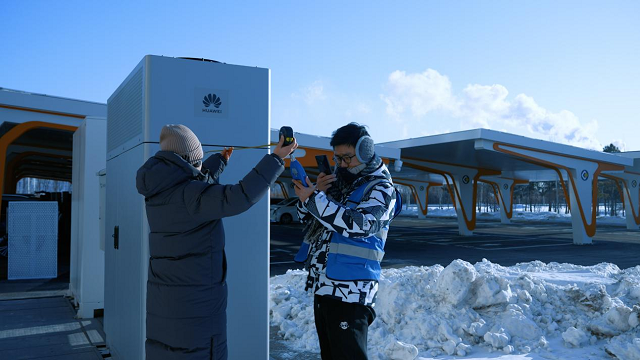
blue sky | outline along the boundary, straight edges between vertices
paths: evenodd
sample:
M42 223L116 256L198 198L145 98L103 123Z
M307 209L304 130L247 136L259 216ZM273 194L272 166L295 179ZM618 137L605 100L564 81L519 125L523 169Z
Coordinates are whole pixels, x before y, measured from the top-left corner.
M290 124L296 131L329 136L332 130L352 120L366 124L377 142L483 127L596 149L613 142L628 150L640 150L640 1L466 1L462 2L408 1L399 2L363 1L153 1L1 1L0 12L0 87L101 102L105 101L145 54L202 57L234 64L265 67L272 70L272 128Z

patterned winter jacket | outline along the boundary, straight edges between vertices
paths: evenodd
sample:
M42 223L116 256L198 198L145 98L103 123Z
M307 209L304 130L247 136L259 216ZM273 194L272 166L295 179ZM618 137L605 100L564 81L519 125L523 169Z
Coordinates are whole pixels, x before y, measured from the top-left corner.
M319 240L314 242L309 249L308 267L309 273L307 284L312 287L316 295L327 296L345 302L374 306L378 288L378 281L340 281L329 279L326 275L326 259L331 243L331 236L335 231L349 237L365 237L375 234L390 223L393 213L396 200L395 191L390 174L383 162L374 172L359 178L350 186L349 191L339 199L331 199L322 191L316 190L304 203L299 201L297 207L299 217L304 222L309 221L312 217L317 219L325 228ZM362 200L355 210L349 209L345 204L350 194L361 185L370 181L382 178L389 180L375 185L369 194L365 194Z

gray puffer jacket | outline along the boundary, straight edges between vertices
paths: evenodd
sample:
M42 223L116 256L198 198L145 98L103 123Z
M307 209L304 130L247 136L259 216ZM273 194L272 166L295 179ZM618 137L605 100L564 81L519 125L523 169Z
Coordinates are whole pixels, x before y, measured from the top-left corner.
M146 353L147 359L209 359L213 357L226 357L226 308L227 302L225 241L222 218L239 214L247 210L262 198L284 169L284 162L275 155L266 155L237 185L218 185L218 178L226 166L226 162L220 154L211 155L203 164L202 172L197 170L173 152L159 151L138 170L136 183L139 193L145 196L147 216L150 228L149 241L150 256L147 289L147 330ZM212 349L224 345L224 349Z

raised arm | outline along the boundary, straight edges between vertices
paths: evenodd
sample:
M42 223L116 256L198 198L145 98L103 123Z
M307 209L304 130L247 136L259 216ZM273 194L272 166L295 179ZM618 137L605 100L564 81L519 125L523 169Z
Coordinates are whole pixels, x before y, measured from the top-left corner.
M283 159L296 149L298 145L296 141L287 146L283 146L284 138L281 137L279 142L272 154L266 155L261 160L238 184L230 185L211 184L195 180L190 182L184 190L184 200L190 214L200 217L204 220L212 220L239 214L247 210L256 203L266 194L270 187L284 170L284 163ZM222 157L227 158L224 151ZM216 165L212 162L211 166Z
M284 162L277 155L272 154L264 156L260 162L237 184L231 185L210 184L200 181L192 181L184 190L184 200L191 215L201 217L205 220L212 220L239 214L247 210L256 203L266 194L270 187L284 170Z
M227 165L227 161L221 153L217 153L210 156L204 161L202 166L203 170L208 170L210 176L216 184L219 183L219 177L222 173Z

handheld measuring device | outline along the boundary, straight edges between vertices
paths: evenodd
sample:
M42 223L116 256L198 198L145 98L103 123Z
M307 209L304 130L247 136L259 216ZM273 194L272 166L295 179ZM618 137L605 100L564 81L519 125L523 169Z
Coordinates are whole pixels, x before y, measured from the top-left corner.
M306 183L306 173L302 165L297 161L293 153L289 155L291 159L290 165L290 169L291 175L293 179L301 181L304 187L309 187ZM293 131L292 127L284 126L280 128L279 135L284 137L283 147L289 145L294 141Z
M284 139L283 146L287 146L291 144L294 140L293 131L292 127L284 126L280 128L279 133L279 138L280 136L284 137Z
M301 181L304 187L308 187L308 186L306 182L306 173L302 165L298 162L293 154L291 154L290 157L291 158L290 167L291 175L293 179Z

